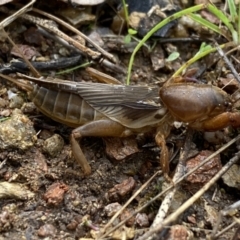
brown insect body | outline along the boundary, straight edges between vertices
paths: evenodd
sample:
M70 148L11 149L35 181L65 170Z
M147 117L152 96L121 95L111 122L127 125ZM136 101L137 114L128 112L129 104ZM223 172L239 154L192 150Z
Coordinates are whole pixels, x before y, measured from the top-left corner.
M188 124L192 128L200 130L214 131L225 127L229 125L240 126L240 114L237 112L228 112L231 105L231 101L227 94L219 88L208 85L188 84L173 84L162 87L159 92L157 88L152 88L145 86L128 86L92 83L79 83L63 80L34 78L23 75L20 75L36 84L23 83L16 80L0 74L3 77L15 83L30 93L30 97L37 107L41 112L54 120L75 128L72 133L71 142L74 156L77 159L86 175L91 173L91 169L82 151L75 138L80 138L86 136L117 136L122 137L157 129L156 140L157 144L160 145L162 150L160 160L163 171L168 174L168 151L165 142L165 138L168 134L172 123L175 120L181 121Z
M125 127L131 129L136 132L138 132L147 127L151 126L156 127L168 110L159 103L158 88L152 88L145 86L130 86L106 84L97 83L75 82L58 79L49 78L43 79L34 78L20 74L18 75L36 83L26 87L30 98L41 112L53 119L72 127L78 127L85 124L102 119L110 119L119 123ZM17 82L19 86L21 83Z
M118 105L111 106L111 102L106 106L104 106L99 103L90 105L78 94L70 92L62 91L57 90L40 86L36 84L32 84L33 90L29 92L29 97L41 113L54 120L70 127L77 128L84 125L102 120L112 119L128 129L122 133L121 136L116 132L101 132L99 133L96 131L88 135L91 136L113 136L125 137L134 134L147 132L156 127L159 123L166 112L166 109L161 107L159 109L150 105L144 104L146 105L142 106L146 108L141 111L151 112L149 117L148 114L144 115L135 108L125 109ZM90 84L90 88L95 87L96 84ZM120 108L120 113L116 113L117 108ZM126 111L125 116L128 119L124 119L124 110ZM82 87L86 85L83 83ZM105 83L103 86L107 86ZM130 113L127 113L128 109ZM155 119L153 118L155 114ZM142 118L142 121L139 119Z

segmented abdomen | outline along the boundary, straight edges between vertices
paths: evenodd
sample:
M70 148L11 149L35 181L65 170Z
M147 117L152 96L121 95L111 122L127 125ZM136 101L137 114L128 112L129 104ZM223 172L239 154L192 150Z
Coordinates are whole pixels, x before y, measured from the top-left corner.
M55 90L49 89L35 85L33 91L30 95L30 97L38 109L44 114L56 121L67 125L73 127L77 127L86 123L100 119L105 118L102 114L95 110L88 104L77 94L71 93Z

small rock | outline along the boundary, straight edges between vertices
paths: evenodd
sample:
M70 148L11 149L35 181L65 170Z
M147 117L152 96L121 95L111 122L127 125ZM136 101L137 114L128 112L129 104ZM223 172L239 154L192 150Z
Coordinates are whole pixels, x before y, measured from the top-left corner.
M192 183L204 185L206 183L220 171L222 167L222 166L219 154L206 163L193 173L187 177L187 181ZM213 152L205 150L206 151L201 151L197 156L187 161L186 167L188 172L190 171L197 166L208 157L213 153Z
M81 225L82 220L82 216L78 215L74 217L71 222L67 225L67 229L73 231L74 229L75 231L77 227L80 223Z
M10 211L4 210L0 212L0 228L1 232L7 231L6 232L11 230L12 226L12 222L11 222L13 217L12 217L11 213L8 212ZM5 238L0 238L0 239L4 239Z
M143 228L149 227L149 220L147 214L143 213L139 213L136 215L136 219L135 220L138 225Z
M214 227L216 223L217 222L219 217L219 213L217 209L216 209L212 206L206 201L204 201L204 207L206 214L204 216L206 220L207 221L211 223L212 227Z
M36 164L37 168L43 172L47 172L48 171L48 167L45 156L43 155L41 151L38 150L40 149L36 149L34 156L34 163Z
M112 217L119 209L121 209L122 206L118 203L116 202L114 203L108 204L104 209L108 217Z
M126 209L121 213L120 217L120 221L122 221L126 219L128 219L125 224L126 224L127 227L133 227L135 222L135 217L132 215L133 211L133 210L131 211L127 209Z
M11 111L8 109L4 109L4 110L0 112L0 116L5 117L9 117L11 115Z
M8 101L4 100L6 99L0 98L0 108L2 108L6 106L7 106Z
M18 95L14 95L11 99L11 101L9 105L10 108L15 109L13 108L18 108L20 109L24 103L24 99L20 96Z
M114 186L113 188L109 190L107 194L107 198L112 201L117 201L121 199L128 194L133 191L134 188L136 184L136 182L133 177L128 177L130 178L126 179L121 183Z
M216 144L220 144L224 141L224 137L225 137L223 132L221 131L217 131L215 132L204 132L204 139L210 143Z
M44 129L39 133L38 137L39 139L48 140L46 139L51 138L53 133L51 133L53 132L45 129Z
M128 228L124 226L125 227L119 228L112 233L111 235L111 239L121 240L124 239L133 239L136 233L134 228Z
M114 159L119 161L124 159L130 155L139 152L136 139L132 137L124 138L115 138L109 137L104 139L106 147L106 154L107 154L109 158Z
M54 157L58 155L61 151L64 145L64 141L63 138L59 135L58 134L54 134L53 136L45 140L43 144L43 151L49 155L49 156Z
M188 222L193 224L197 224L196 217L193 213L192 215L187 216L187 218Z
M37 139L35 130L34 130L32 122L26 117L28 116L23 115L21 111L17 109L15 109L12 114L11 118L5 121L0 123L0 149L4 149L15 148L23 150L25 150L33 146L34 142L36 142Z
M67 192L69 188L68 187L68 186L63 183L62 183L56 182L58 183L53 183L47 190L43 197L47 202L50 205L58 206L62 201L64 196L65 192Z
M223 180L225 184L229 186L229 187L233 187L239 189L240 189L240 167L236 164L234 164L222 177Z
M57 229L51 224L46 224L42 226L41 226L37 232L38 236L41 237L55 236L57 232Z
M21 108L22 112L26 114L27 113L32 113L36 110L36 106L33 104L35 103L29 102L25 103L24 103Z
M182 225L175 225L171 226L171 227L167 237L164 239L169 240L179 240L179 239L183 240L187 240L192 238L193 237L193 233L186 227Z

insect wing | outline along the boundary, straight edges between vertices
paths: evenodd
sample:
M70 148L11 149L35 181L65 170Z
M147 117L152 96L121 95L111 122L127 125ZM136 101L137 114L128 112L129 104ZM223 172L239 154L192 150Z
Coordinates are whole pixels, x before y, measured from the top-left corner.
M146 86L128 86L120 85L100 84L96 84L84 83L86 84L77 86L76 90L85 101L96 110L100 112L109 118L113 120L118 122L123 125L130 128L140 128L152 125L157 124L160 120L165 114L166 110L159 102L158 92L158 88L150 88Z

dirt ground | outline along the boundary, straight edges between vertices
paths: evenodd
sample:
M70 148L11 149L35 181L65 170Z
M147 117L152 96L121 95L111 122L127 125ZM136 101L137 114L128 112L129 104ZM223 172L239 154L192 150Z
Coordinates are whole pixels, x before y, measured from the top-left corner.
M160 193L172 185L162 174L160 164L161 149L155 142L156 130L124 138L113 138L87 137L80 140L80 145L93 171L87 177L74 159L69 138L72 128L56 122L45 116L34 106L25 91L1 77L0 84L0 239L148 239L146 234L160 226L163 220L154 225L159 212L163 212L164 219L178 211L180 207L223 169L225 164L229 163L239 151L238 129L228 127L215 132L191 131L186 124L166 123L171 126L171 132L166 139L170 161L170 179L177 175L180 168L176 168L183 155L189 160L183 170L183 174L188 172L221 147L225 149L175 187L169 195L165 193L156 197ZM38 69L44 77L49 76L76 82L98 82L102 77L95 78L86 65L111 76L125 84L128 63L132 52L137 43L127 32L126 25L120 33L119 21L112 23L119 3L114 1L100 5L77 8L68 3L51 1L47 4L43 1L38 1L34 7L58 17L64 21L81 13L81 21L75 27L91 38L98 45L119 60L118 64L111 62L107 65L103 63L104 53L99 57L93 57L90 51L100 52L86 41L85 48L90 50L79 51L74 44L70 46L57 41L54 32L47 36L46 31L39 30L40 24L20 17L4 28L16 45L14 48L2 31L1 37L0 55L1 65L0 72L15 77L20 68L12 64L12 60L19 57L18 48L29 61L39 62L58 61L63 58L65 63L72 57L81 56L77 63L64 67L70 69L83 63L81 68L58 74L61 67ZM239 200L239 165L235 162L224 176L215 181L207 191L196 198L183 213L175 216L166 226L165 230L153 232L151 239L207 239L216 227L215 239L239 239L238 210L233 210L218 223L220 211ZM131 76L131 84L161 88L177 69L198 52L202 39L207 35L188 26L186 32L191 40L174 42L170 40L163 44L156 35L146 43L153 48L143 47L136 55ZM190 77L218 87L228 84L225 90L229 96L238 89L238 84L224 62L219 59L219 53L214 53L196 62L193 67L197 69ZM176 22L170 27L168 39L177 38L176 32L180 32L180 23ZM77 39L76 34L60 24L59 29L73 39ZM133 195L134 197L131 201L110 224L110 220ZM13 2L3 6L11 10L20 9L19 3ZM0 6L1 22L10 15ZM173 61L165 60L173 52L177 52L180 56ZM33 10L28 14L46 19L46 17ZM144 24L137 32L150 31ZM218 233L231 224L223 234ZM121 226L117 225L128 218ZM221 7L224 2L217 2ZM25 69L23 73L30 74ZM126 42L129 37L132 41Z

